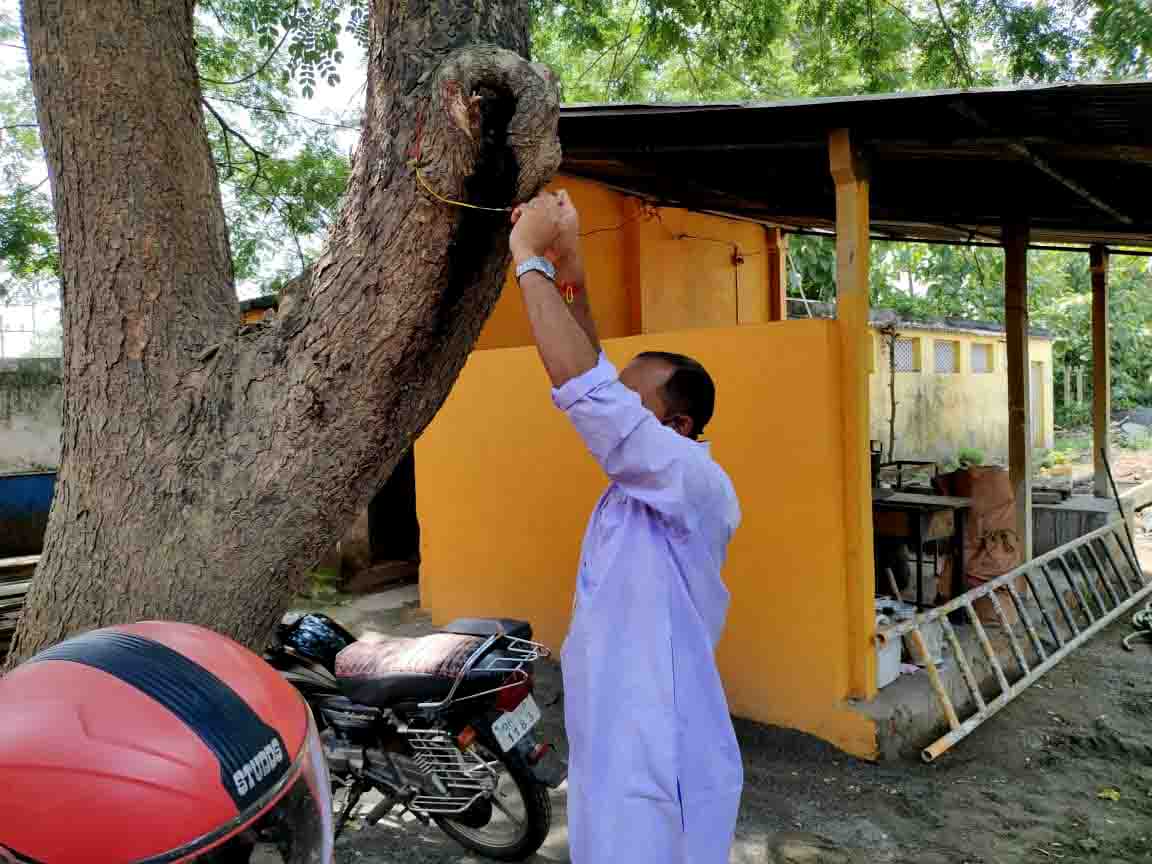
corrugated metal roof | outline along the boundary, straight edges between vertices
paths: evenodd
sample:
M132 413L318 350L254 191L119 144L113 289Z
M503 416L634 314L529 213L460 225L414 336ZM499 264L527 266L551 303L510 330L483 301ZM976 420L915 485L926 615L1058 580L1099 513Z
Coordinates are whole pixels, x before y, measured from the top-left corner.
M947 317L918 319L904 318L892 309L871 308L869 322L874 329L891 323L903 330L927 332L960 333L987 336L1004 336L1006 331L1004 325L994 321ZM835 304L815 301L808 301L789 297L788 302L789 317L795 319L811 318L828 319L835 317ZM1056 335L1044 328L1030 327L1029 331L1031 338L1050 341L1056 341Z
M1152 246L1152 81L1085 83L748 103L565 106L559 129L565 153L563 171L662 202L704 211L715 211L798 228L830 228L834 222L834 189L828 166L827 143L830 131L848 127L870 166L873 228L895 238L998 241L1005 220L1028 218L1034 242Z

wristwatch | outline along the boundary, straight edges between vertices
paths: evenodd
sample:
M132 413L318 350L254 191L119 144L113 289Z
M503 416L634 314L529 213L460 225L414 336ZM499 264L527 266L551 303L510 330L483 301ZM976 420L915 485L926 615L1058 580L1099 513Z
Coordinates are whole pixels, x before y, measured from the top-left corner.
M537 256L526 259L516 267L516 277L518 281L528 272L538 272L554 284L556 280L556 271L554 265L546 258Z

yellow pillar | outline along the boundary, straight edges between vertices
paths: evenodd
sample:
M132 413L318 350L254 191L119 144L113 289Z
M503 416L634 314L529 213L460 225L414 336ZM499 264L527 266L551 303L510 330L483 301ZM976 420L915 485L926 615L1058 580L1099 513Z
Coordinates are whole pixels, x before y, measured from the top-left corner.
M1029 242L1029 230L1025 224L1012 224L1004 228L1005 264L1005 297L1008 389L1009 397L1009 449L1010 479L1016 499L1016 530L1022 549L1022 561L1029 561L1032 556L1032 501L1031 494L1032 450L1030 381L1028 296L1027 277L1027 253Z
M1110 387L1111 369L1108 327L1108 253L1105 247L1097 245L1090 249L1090 262L1092 293L1093 396L1093 442L1095 473L1094 488L1095 497L1108 498L1112 496L1106 468L1104 453L1110 454L1111 396Z
M767 228L765 254L768 300L765 307L768 321L782 321L788 318L787 299L787 236L780 228Z
M847 555L846 573L849 639L849 695L861 699L872 699L876 693L874 593L874 566L871 487L869 449L869 372L871 348L869 289L870 253L869 185L865 166L854 150L849 129L832 131L829 142L830 166L836 189L837 321L840 337L844 483L843 509Z

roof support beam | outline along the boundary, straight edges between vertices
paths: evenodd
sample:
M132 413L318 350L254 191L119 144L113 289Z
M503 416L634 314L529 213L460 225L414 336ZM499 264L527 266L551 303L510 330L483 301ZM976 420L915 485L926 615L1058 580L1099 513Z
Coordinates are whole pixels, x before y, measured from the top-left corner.
M1015 497L1016 529L1023 563L1031 560L1033 531L1031 485L1033 439L1029 382L1031 375L1029 348L1027 269L1029 230L1025 222L1005 224L1005 300L1009 410L1008 427L1010 480Z
M1106 454L1110 455L1111 397L1111 371L1109 329L1108 250L1102 246L1093 246L1090 251L1090 267L1092 291L1092 354L1093 384L1092 403L1093 411L1094 495L1100 498L1111 498L1111 493L1105 458Z
M871 241L931 245L939 245L963 248L986 248L1003 249L1003 244L999 242L968 240L954 240L876 233L871 236ZM1082 253L1090 251L1089 247L1067 245L1035 244L1029 243L1029 251L1046 251L1066 253ZM820 230L782 225L781 229L787 234L832 239L835 233L830 230ZM1152 249L1109 249L1109 255L1137 257L1152 257ZM726 214L721 211L700 211L726 218L745 218Z
M766 321L782 321L787 319L787 286L788 280L786 258L787 260L788 236L779 227L765 227L766 250L765 255L767 299L766 310Z
M875 582L869 440L869 372L872 340L869 324L870 221L868 168L855 150L849 129L833 130L829 139L830 170L835 184L836 230L837 325L841 350L841 390L844 481L843 501L846 554L845 569L849 647L848 667L850 696L867 700L876 694L876 655L872 642L875 630L874 594Z
M1005 140L1003 146L1030 162L1038 169L1064 186L1090 204L1123 224L1133 224L1133 219L1108 204L1071 178L1056 169L1024 144L1017 141ZM992 130L992 126L979 114L962 101L957 101L951 106L954 110L985 130Z

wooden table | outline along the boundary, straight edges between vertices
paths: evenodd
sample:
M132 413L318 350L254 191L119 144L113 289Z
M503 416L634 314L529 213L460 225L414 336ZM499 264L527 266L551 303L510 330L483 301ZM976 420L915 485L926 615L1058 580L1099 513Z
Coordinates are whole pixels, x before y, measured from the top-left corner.
M923 564L923 547L924 543L952 539L954 562L952 569L952 596L957 596L964 586L964 526L966 511L971 507L971 499L958 497L914 494L898 492L890 493L886 490L873 490L873 512L874 532L877 536L905 540L914 545L916 557L916 605L924 609L922 568Z

